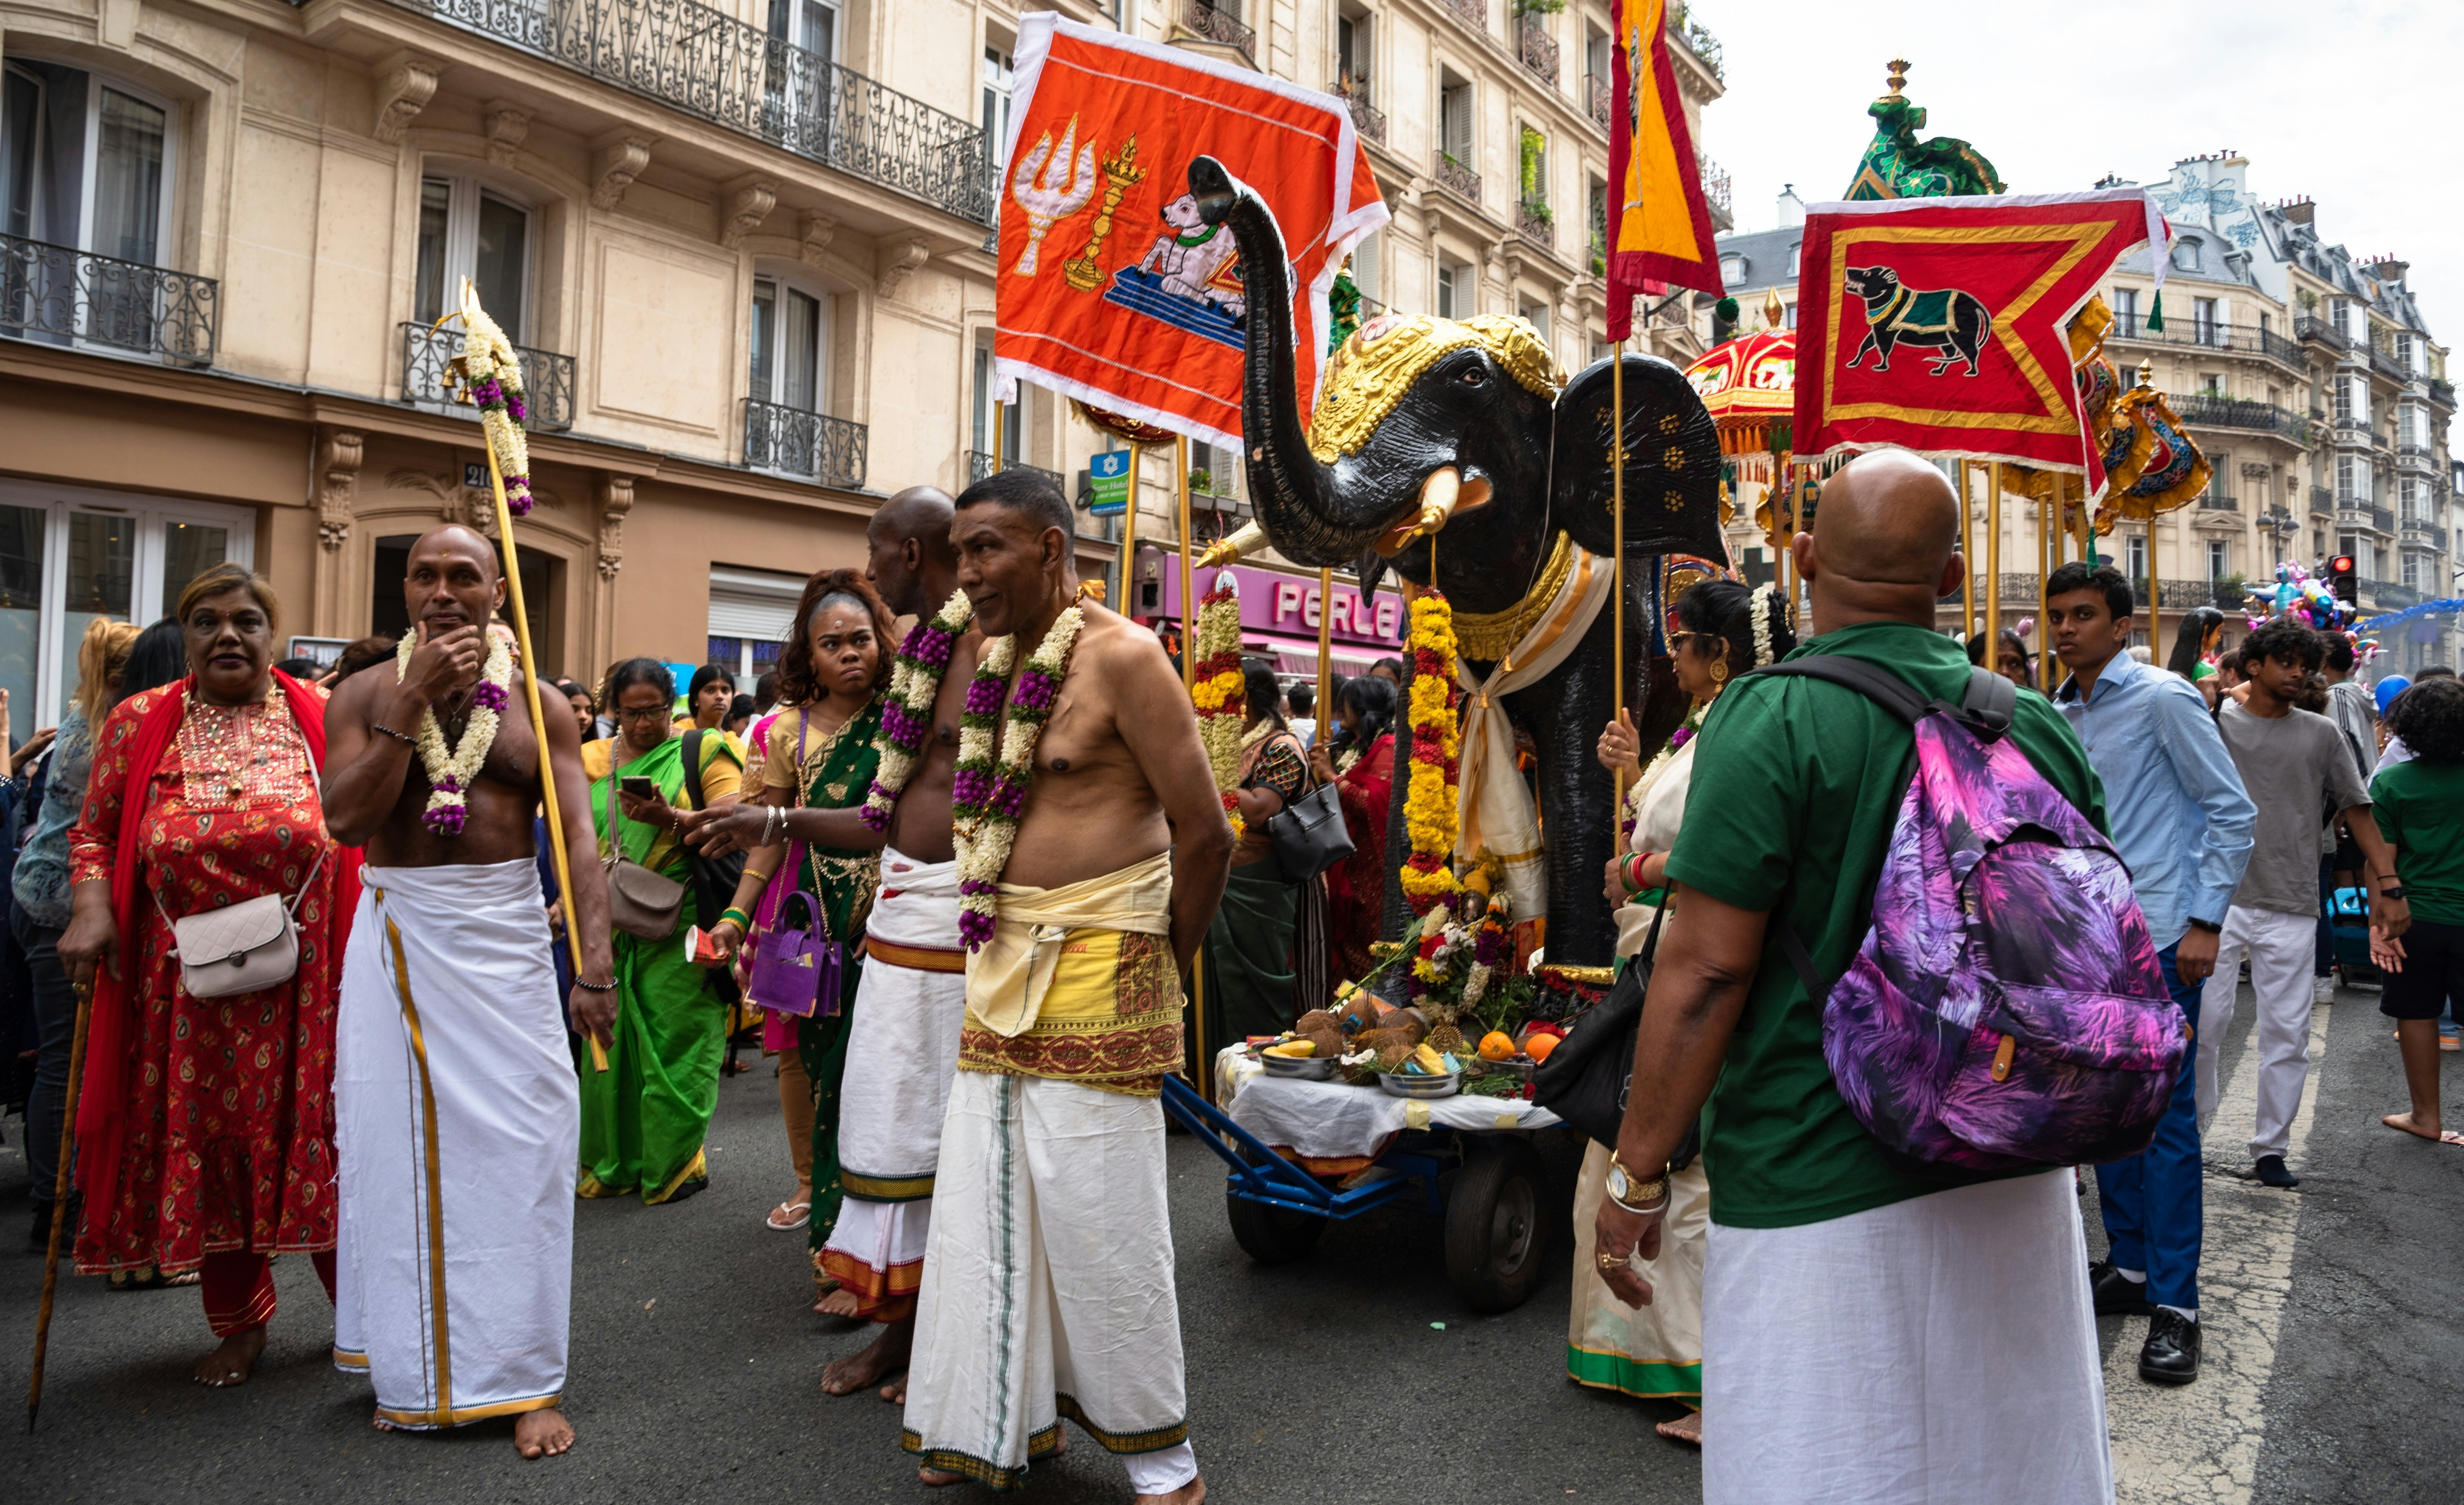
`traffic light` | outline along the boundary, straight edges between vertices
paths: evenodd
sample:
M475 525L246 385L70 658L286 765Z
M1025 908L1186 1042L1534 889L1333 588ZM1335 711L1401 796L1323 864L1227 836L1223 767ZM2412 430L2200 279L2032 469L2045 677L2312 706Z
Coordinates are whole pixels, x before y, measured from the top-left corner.
M2355 561L2352 556L2340 554L2331 558L2328 564L2332 593L2339 602L2357 605L2357 586Z

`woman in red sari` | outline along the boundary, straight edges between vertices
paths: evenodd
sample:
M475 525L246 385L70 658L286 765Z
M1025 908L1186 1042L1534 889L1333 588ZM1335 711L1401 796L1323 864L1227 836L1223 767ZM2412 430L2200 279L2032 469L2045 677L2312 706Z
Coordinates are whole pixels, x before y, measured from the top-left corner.
M1377 938L1387 873L1386 838L1394 772L1394 739L1391 731L1397 701L1394 682L1373 675L1347 679L1333 697L1343 737L1331 747L1323 740L1309 756L1319 780L1335 782L1354 852L1326 873L1335 972L1339 980L1358 980L1375 965L1368 947Z
M336 848L326 830L317 783L324 747L322 695L272 668L278 604L266 583L235 564L204 571L183 592L177 615L187 644L188 677L123 699L99 728L85 807L71 835L72 918L57 949L73 979L95 985L77 1127L77 1173L85 1209L75 1250L79 1273L200 1270L207 1318L222 1344L196 1364L195 1379L211 1386L244 1383L262 1349L275 1300L268 1255L308 1253L331 1295L337 1229L333 1085L337 985L357 883L357 850ZM169 921L267 895L296 901L297 968L290 979L256 992L199 1000L184 987Z

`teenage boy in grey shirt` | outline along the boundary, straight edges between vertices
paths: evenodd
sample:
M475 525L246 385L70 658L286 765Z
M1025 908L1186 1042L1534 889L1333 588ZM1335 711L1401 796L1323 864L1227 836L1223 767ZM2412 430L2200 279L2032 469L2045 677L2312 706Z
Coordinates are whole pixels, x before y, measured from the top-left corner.
M2250 858L2226 919L2214 969L2220 985L2206 988L2196 1035L2199 1112L2203 1130L2216 1110L2215 1055L2235 1004L2234 977L2245 957L2250 963L2256 1012L2258 1062L2256 1128L2249 1146L2261 1183L2285 1189L2299 1184L2282 1159L2307 1077L2321 828L2328 821L2343 817L2362 850L2372 928L2400 935L2410 918L2394 881L2392 857L2367 812L2369 800L2351 751L2332 720L2293 705L2309 674L2319 669L2325 650L2321 635L2298 622L2277 618L2245 638L2236 656L2250 686L2246 702L2226 701L2218 717L2219 730L2258 814Z

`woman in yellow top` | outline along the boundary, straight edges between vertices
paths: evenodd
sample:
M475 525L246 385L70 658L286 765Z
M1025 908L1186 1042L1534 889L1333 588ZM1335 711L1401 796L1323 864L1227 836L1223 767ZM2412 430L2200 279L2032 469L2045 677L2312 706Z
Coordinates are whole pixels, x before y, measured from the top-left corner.
M729 1002L712 988L710 973L685 958L685 932L695 919L689 893L670 935L650 940L619 931L612 936L619 1009L607 1072L582 1072L581 1196L606 1197L639 1192L646 1204L658 1205L695 1192L709 1182L703 1144L715 1107L729 1016ZM583 765L592 784L591 808L603 862L620 848L627 858L690 887L692 854L678 840L678 811L733 804L741 792L741 755L722 732L679 737L671 722L673 679L664 663L647 657L627 660L611 670L603 697L618 725L615 738L583 745ZM640 777L652 782L649 797L621 791L621 781ZM691 799L685 757L692 743L700 799Z

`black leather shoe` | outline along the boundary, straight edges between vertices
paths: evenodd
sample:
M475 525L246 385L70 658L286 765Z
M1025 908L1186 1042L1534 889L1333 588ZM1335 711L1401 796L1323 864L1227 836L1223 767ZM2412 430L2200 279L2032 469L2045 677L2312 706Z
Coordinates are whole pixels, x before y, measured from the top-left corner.
M2154 1310L2145 1298L2145 1282L2128 1280L2110 1262L2097 1261L2090 1264L2089 1271L2094 1311L2097 1316L2148 1316Z
M2153 1314L2140 1358L2139 1372L2142 1380L2158 1384L2185 1384L2196 1380L2200 1365L2201 1334L2199 1324L2177 1313L2159 1308Z
M2265 1185L2281 1189L2290 1189L2298 1186L2300 1181L2288 1170L2282 1156L2270 1155L2257 1158L2255 1166L2255 1178Z

